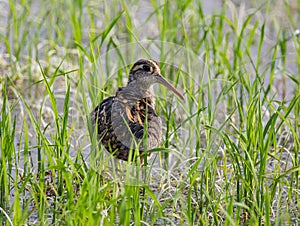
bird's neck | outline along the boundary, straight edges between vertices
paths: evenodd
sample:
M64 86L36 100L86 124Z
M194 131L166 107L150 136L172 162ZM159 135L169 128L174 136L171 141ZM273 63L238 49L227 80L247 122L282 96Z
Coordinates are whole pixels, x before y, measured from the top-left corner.
M144 97L152 97L154 96L153 85L154 84L142 83L135 81L129 83L128 83L126 87L125 88L129 89L127 90L132 90L136 92L138 94L142 95Z
M154 107L155 103L154 96L154 92L153 87L152 85L148 86L145 84L139 84L135 82L131 82L126 85L128 86L122 87L122 88L118 90L117 95L119 98L120 99L126 99L126 101L128 101L132 103L135 103L143 99L148 99L149 103Z

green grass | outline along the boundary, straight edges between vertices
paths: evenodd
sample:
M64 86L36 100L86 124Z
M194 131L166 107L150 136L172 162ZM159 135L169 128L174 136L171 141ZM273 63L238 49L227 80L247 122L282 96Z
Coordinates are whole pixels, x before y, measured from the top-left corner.
M6 10L0 18L0 172L0 225L166 225L296 225L300 223L300 163L299 154L300 120L300 40L296 32L300 15L300 1L263 1L250 1L245 5L238 5L228 1L212 12L203 7L200 1L168 1L164 2L114 1L110 2L82 1L11 1L0 3ZM184 93L185 101L181 101L163 88L156 86L157 96L156 110L164 122L163 141L160 147L151 151L156 152L147 167L142 168L123 162L114 162L102 147L98 147L96 139L89 131L89 115L93 108L105 98L114 94L117 88L126 84L130 64L142 57L157 59L161 64L162 72L168 80Z

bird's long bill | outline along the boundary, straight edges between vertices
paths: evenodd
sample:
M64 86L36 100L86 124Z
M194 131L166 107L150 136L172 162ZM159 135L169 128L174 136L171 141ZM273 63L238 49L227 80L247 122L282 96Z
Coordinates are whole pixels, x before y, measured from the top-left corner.
M158 83L159 83L163 85L172 91L177 95L183 100L184 100L184 98L182 94L173 86L163 77L161 76L163 75L158 75L157 78Z

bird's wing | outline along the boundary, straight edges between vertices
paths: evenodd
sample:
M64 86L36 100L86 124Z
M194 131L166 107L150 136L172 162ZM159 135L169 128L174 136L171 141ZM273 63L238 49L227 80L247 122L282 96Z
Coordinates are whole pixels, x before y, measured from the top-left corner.
M112 105L114 101L115 97L109 97L104 100L92 111L91 116L91 120L93 128L94 131L97 124L97 128L98 136L101 140L109 130L111 126L111 111Z
M135 137L137 139L140 141L143 137L147 139L146 145L147 143L147 148L152 148L157 147L157 146L161 141L162 134L161 129L162 125L160 117L156 115L154 108L154 107L147 103L147 99L145 98L136 103L137 104L132 107L130 113L130 117L134 119L130 121L129 122L129 126L132 133Z

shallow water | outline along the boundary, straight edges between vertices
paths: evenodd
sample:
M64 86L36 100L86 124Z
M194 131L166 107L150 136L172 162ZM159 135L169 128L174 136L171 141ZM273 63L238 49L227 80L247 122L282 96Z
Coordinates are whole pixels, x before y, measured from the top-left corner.
M41 118L41 130L45 130L45 135L51 142L53 134L55 134L55 119L50 101L46 98L44 104L45 88L43 84L37 84L32 87L26 73L27 61L31 57L26 50L19 61L15 63L16 69L12 69L10 60L7 54L6 48L1 41L0 48L0 76L5 75L14 76L17 70L18 77L16 85L24 95L26 101L37 119ZM70 101L69 124L75 127L69 139L70 147L70 156L74 161L78 155L78 149L82 154L83 158L88 165L90 161L91 148L86 123L86 116L79 110L83 108L81 96L78 95L76 85L71 83ZM162 198L176 189L176 177L185 176L188 166L192 166L194 159L189 158L194 155L193 151L194 147L185 148L184 153L170 153L169 166L168 172L155 156L150 161L155 161L151 176L153 188L157 187L163 178L174 182L165 193L160 194ZM20 152L20 157L17 161L21 172L24 164L24 158L22 154L24 149L22 129L24 120L28 120L30 164L32 172L36 172L38 159L37 139L35 130L27 115L24 104L18 102L11 115L17 119L17 135L15 141L16 152ZM47 30L43 27L40 31L40 38L45 40L40 40L39 47L39 59L45 69L49 63L56 68L67 53L72 56L74 61L66 60L62 65L63 70L67 71L79 68L76 60L78 56L76 50L61 48L50 53L51 40L47 40ZM136 28L140 29L139 39L150 37L159 37L159 31L156 20L152 17L149 21L145 21L152 12L152 5L147 1L140 1L131 11L135 16L133 22ZM270 96L274 95L277 101L284 100L288 102L293 95L295 86L293 81L287 77L281 61L282 56L278 54L275 64L276 71ZM262 73L272 61L272 51L277 41L277 33L271 21L265 16L265 12L261 11L255 15L258 21L266 19L265 31L266 35L263 43L260 60L260 70L258 74ZM237 23L242 23L250 11L255 10L249 2L245 5L236 3L227 3L229 9L226 16L233 19L235 14L239 15ZM291 38L286 42L287 46L286 65L287 71L293 75L298 75L298 67L296 57L296 50ZM59 114L63 114L63 108L65 97L65 79L58 80L54 84L57 105ZM255 78L255 71L251 62L257 63L259 39L259 34L255 35L255 41L249 51L252 58L245 62L247 70L253 72L252 83ZM134 54L135 60L145 55L137 46L125 42L127 37L120 37L119 45L125 48L120 48L128 63L132 60L126 51L133 46L137 48ZM203 1L203 10L207 16L221 11L222 1ZM0 17L0 32L4 35L8 19L8 1L0 2L0 8L6 9ZM215 158L222 157L222 147L219 142L215 142L216 152L204 158L203 162L210 161ZM161 51L156 45L146 45L153 58L159 58ZM291 162L289 158L291 154L288 149L282 159L282 169L286 168ZM200 76L208 76L207 73L191 72L186 68L187 75L194 76L196 81L200 83ZM173 106L174 110L182 113L178 100L170 99L167 103ZM41 80L39 68L36 62L32 62L32 73ZM183 143L190 136L183 127L179 133ZM33 1L32 8L32 15L38 13L40 1ZM102 57L97 64L103 64L103 68L99 69L99 75L106 72L104 66L108 63ZM216 124L223 122L226 115L220 110ZM88 27L84 27L83 39L88 46ZM222 87L221 83L215 82L215 99ZM116 72L120 69L118 65L113 65L111 69L112 76L116 76ZM92 71L92 63L87 61L85 75ZM12 103L17 99L17 96L13 91L8 94ZM270 82L269 72L263 81L265 89ZM199 68L197 55L191 62L194 68ZM172 67L178 63L174 57L167 62ZM223 109L226 100L225 96L223 102L216 106L218 110ZM92 104L87 90L86 95L89 106L92 111ZM269 168L272 172L272 167L277 160L271 159ZM167 44L170 49L179 48L177 45ZM232 46L228 47L228 55L232 57ZM278 12L281 6L274 6L274 12ZM71 29L66 32L66 37L71 37ZM270 118L267 111L264 124ZM28 44L33 40L34 36L29 36ZM115 51L110 51L111 56L115 56ZM293 32L287 32L287 37L291 36ZM13 45L13 36L9 40ZM210 71L214 73L214 68L209 68ZM126 77L122 83L126 85ZM231 32L229 28L224 33ZM0 109L3 103L0 100ZM222 175L218 176L222 181ZM100 19L97 23L101 24ZM198 168L201 169L202 163ZM228 168L232 167L229 163Z

